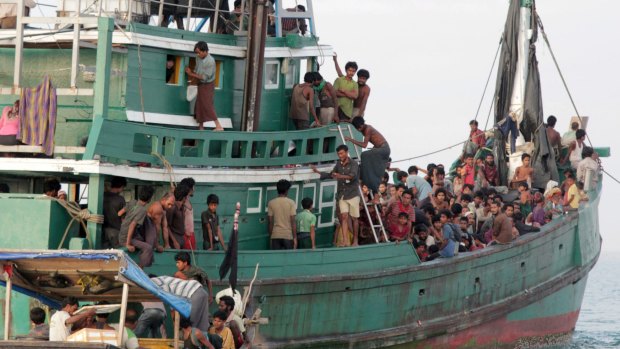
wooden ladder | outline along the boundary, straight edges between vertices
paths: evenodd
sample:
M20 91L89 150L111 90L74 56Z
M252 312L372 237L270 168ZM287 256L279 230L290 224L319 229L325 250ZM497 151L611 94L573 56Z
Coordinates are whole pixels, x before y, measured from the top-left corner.
M378 221L378 224L374 224L374 221L372 220L372 216L368 208L369 205L376 205L374 202L374 195L371 190L370 193L371 202L367 202L363 194L361 186L358 186L358 190L359 194L362 199L363 203L363 208L369 223L370 223L375 240L378 244L379 240L377 234L377 229L379 229L385 241L389 241L381 216L379 209L375 209L376 220ZM338 130L343 144L346 144L345 135L344 137L343 128L348 132L350 138L354 138L350 123L346 126L338 124ZM357 156L357 162L361 167L361 151L357 145L353 144L354 149Z

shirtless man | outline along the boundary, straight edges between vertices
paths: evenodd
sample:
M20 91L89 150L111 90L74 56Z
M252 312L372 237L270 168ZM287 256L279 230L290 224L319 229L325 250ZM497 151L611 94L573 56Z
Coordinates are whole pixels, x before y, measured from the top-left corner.
M530 165L530 161L531 157L529 154L524 153L522 156L522 166L517 167L513 180L511 182L511 186L514 188L518 187L518 183L523 182L527 182L531 186L532 179L533 169Z
M164 242L164 248L168 249L171 247L169 243L170 239L169 238L168 226L166 218L166 209L170 209L174 203L174 196L169 192L165 193L160 200L152 204L148 209L147 213L153 222L157 231L157 236L161 235ZM179 249L181 246L175 246L175 249Z
M358 117L353 119L352 123L355 128L364 135L364 140L361 142L346 136L345 140L363 148L367 147L370 142L373 146L373 148L361 154L361 179L375 194L378 190L378 187L381 182L382 177L390 157L390 148L388 143L384 137L372 126L366 125L363 117Z

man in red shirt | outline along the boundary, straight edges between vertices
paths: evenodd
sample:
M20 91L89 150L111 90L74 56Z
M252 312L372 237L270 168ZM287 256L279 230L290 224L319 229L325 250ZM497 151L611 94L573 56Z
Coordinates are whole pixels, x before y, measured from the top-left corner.
M469 124L471 129L470 134L469 140L473 143L477 145L477 149L485 146L486 144L486 140L485 136L484 131L478 129L478 122L475 120L471 120Z
M467 154L463 157L465 157L465 165L463 168L464 173L462 177L463 177L463 183L466 184L475 185L475 179L474 160L474 156L471 154Z
M388 206L387 215L388 227L398 225L398 217L401 212L407 213L409 217L408 224L408 231L410 231L413 223L415 223L415 210L412 204L413 194L411 190L407 190L403 192L400 200L396 200Z

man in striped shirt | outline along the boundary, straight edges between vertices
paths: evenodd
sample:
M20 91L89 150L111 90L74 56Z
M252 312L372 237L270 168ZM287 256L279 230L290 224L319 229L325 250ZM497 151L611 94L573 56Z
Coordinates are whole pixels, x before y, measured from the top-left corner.
M206 332L210 328L209 319L209 312L208 308L209 304L209 295L198 281L194 280L184 280L168 276L161 276L157 277L152 277L151 281L161 289L166 292L173 294L177 296L189 299L191 303L190 319L196 328Z

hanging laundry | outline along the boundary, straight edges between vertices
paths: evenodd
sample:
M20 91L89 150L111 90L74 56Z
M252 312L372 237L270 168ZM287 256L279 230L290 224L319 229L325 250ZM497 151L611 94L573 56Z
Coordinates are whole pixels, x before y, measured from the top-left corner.
M45 76L43 83L34 88L22 88L21 96L20 115L20 119L17 137L22 143L30 145L41 145L46 155L52 156L54 148L54 140L57 112L57 99L56 90L53 86L49 76Z

